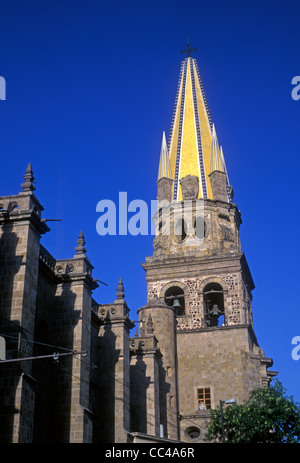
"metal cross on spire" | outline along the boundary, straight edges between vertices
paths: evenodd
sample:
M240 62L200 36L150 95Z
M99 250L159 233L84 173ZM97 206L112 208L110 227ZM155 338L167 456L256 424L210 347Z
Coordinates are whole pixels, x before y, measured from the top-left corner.
M181 51L181 55L183 53L187 53L188 58L189 57L191 56L191 52L193 51L197 51L197 48L191 48L189 43L189 39L187 36L187 43L186 47L187 47L185 50Z

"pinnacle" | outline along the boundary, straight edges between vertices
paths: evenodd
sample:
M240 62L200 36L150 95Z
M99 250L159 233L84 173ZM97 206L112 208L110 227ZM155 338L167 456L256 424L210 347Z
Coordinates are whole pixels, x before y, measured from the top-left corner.
M163 134L161 147L160 160L159 165L158 180L164 177L171 178L172 178L170 163L169 158L168 150L165 133L164 131Z
M216 132L215 126L213 123L212 136L211 152L210 167L210 173L211 173L216 170L219 171L223 171L220 160L220 154L218 140Z
M153 325L153 323L151 315L149 315L147 322L147 334L152 334L154 330Z
M85 254L87 252L84 246L85 244L84 236L82 231L80 231L77 242L78 244L77 248L76 246L75 249L77 254Z
M29 161L24 178L25 182L21 184L21 186L24 192L34 191L37 188L33 185L35 182L35 180L33 174L32 166L30 162Z
M121 277L120 277L117 288L117 294L116 292L117 300L119 300L124 299L125 293L123 282Z

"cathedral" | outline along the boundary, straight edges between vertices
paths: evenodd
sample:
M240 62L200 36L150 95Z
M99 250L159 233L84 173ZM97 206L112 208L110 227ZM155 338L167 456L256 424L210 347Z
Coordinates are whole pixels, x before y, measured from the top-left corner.
M275 372L269 370L274 362L263 353L255 334L252 313L252 294L254 284L240 241L241 214L235 202L222 147L218 142L217 131L210 114L198 65L188 46L181 65L173 115L168 139L163 131L157 182L157 209L153 218L156 230L152 255L147 257L142 265L147 283L147 304L138 309L138 323L131 320L122 279L116 282L116 298L109 304L101 304L94 299L93 293L99 284L93 276L93 266L87 255L83 232L79 233L72 258L56 259L41 243L41 237L51 231L43 215L44 209L37 196L32 165L28 165L20 193L0 198L0 437L1 443L123 443L204 442L207 424L212 410L229 401L240 404L247 399L251 390L268 385Z

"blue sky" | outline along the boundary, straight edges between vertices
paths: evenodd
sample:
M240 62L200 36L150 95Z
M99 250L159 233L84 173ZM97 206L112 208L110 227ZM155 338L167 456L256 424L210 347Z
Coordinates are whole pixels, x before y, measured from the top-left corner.
M299 205L300 101L291 99L292 77L300 75L299 40L300 1L199 1L194 0L110 1L81 0L5 1L0 1L0 75L5 78L7 87L6 101L0 101L1 195L18 193L28 162L32 162L36 183L36 194L45 208L44 217L63 221L50 223L51 231L41 241L57 259L73 256L79 231L83 230L89 257L95 267L94 276L109 284L98 288L94 295L99 303L113 302L119 277L123 277L127 301L134 320L136 310L146 303L146 287L144 271L140 265L152 251L152 236L99 236L96 231L96 204L104 198L118 202L119 191L127 191L128 200L141 199L148 203L156 197L156 182L162 131L169 132L182 55L188 33L200 69L210 109L225 156L230 179L235 191L235 201L242 213L241 240L257 288L253 292L254 324L259 343L266 355L274 359L273 369L280 372L278 377L290 394L299 402L300 361L292 360L292 338L300 335L298 287L299 283Z

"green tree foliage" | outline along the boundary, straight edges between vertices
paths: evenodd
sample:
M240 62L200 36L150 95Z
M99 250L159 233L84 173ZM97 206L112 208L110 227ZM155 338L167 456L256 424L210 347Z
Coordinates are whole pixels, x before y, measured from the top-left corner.
M287 397L281 383L277 380L269 386L257 389L252 392L248 401L241 405L232 405L223 408L224 437L226 442L233 443L295 443L300 442L300 404L295 402L292 397ZM222 428L221 413L219 409L217 410L212 410L212 416L206 437L206 441L222 441Z

